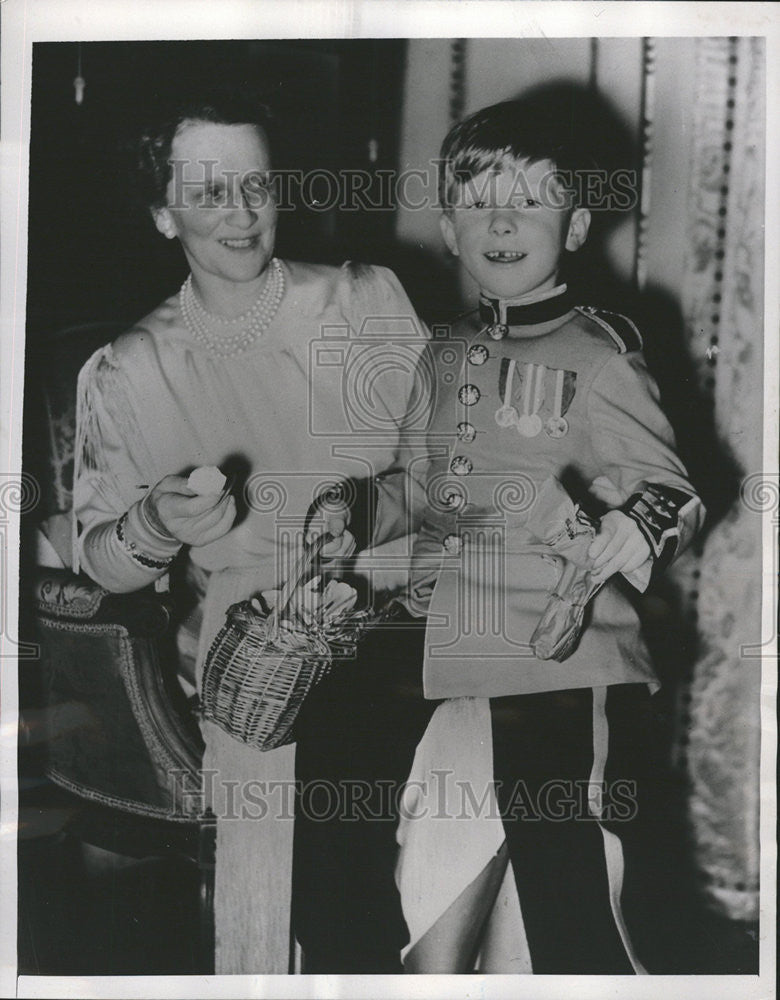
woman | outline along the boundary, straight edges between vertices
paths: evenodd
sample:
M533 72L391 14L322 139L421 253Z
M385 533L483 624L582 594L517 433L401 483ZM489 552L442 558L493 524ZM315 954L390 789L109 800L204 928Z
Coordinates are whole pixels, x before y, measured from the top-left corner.
M161 579L176 560L186 560L189 578L205 592L194 679L197 687L205 655L231 604L284 581L310 501L328 483L382 471L393 463L400 423L408 405L423 330L393 273L383 269L348 265L338 268L281 261L274 257L277 211L271 191L270 156L265 110L225 96L205 102L186 104L140 139L138 168L154 223L163 237L179 240L191 272L181 289L86 364L79 378L78 433L74 507L79 526L74 563L111 591L134 591ZM218 816L216 915L218 972L289 972L293 746L260 754L250 750L205 723L204 792ZM199 466L217 466L240 477L233 488L203 497L187 486L187 473ZM245 877L260 889L240 892ZM242 486L246 510L236 509Z

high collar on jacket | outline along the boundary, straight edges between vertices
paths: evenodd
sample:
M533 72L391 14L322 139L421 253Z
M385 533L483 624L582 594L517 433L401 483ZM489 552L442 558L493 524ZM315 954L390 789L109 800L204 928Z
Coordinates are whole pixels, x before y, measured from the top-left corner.
M566 285L562 284L540 295L519 297L515 299L493 299L481 294L479 302L479 314L482 321L489 324L511 327L516 326L528 326L547 323L566 315L574 306L574 300Z

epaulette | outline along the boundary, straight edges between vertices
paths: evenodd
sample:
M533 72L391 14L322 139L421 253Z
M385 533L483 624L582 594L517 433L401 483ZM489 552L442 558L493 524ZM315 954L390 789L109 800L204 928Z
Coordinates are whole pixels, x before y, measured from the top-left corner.
M643 344L642 337L634 323L627 316L607 310L591 306L577 306L577 310L593 320L608 333L620 354L642 350Z
M358 283L372 276L374 269L371 264L358 260L350 260L344 261L342 268L353 282Z

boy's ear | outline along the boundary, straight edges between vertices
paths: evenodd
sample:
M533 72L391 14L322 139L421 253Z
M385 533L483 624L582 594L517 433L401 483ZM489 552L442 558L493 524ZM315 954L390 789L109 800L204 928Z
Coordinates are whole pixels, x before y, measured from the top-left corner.
M455 256L459 255L454 225L448 213L444 212L440 217L439 221L440 227L444 241L451 253Z
M167 238L172 239L177 235L175 222L168 208L164 207L151 209L151 214L155 225L159 232Z
M565 249L569 251L576 251L583 245L587 237L591 220L591 215L588 209L582 208L575 208L570 219L565 245Z

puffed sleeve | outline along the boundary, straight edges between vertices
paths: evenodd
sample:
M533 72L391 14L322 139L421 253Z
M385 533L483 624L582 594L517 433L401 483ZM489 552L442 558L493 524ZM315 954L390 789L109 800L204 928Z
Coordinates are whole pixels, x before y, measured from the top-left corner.
M341 268L345 280L341 283L342 311L352 331L351 356L346 365L344 389L347 395L345 403L352 416L353 423L362 433L380 435L387 432L396 439L414 404L413 396L416 385L417 365L429 335L394 273L387 268L357 264L350 262Z
M588 402L593 448L604 472L593 483L594 491L634 520L650 547L650 563L626 578L640 589L645 589L652 569L664 569L689 543L702 524L705 511L676 452L674 434L660 406L658 389L639 351L612 356L593 380Z
M159 535L145 518L139 488L148 484L150 463L143 461L145 448L137 425L128 382L110 345L97 351L80 371L77 390L76 441L74 464L74 540L73 567L76 572L82 569L101 585L114 592L129 592L146 586L165 572L165 565L180 547L179 543ZM118 533L117 521L126 515Z
M349 263L344 266L344 312L356 337L355 346L345 381L346 403L364 432L392 445L395 459L389 467L370 479L350 484L352 515L350 526L360 546L379 544L412 533L418 525L420 462L414 460L430 416L430 378L425 376L430 367L427 348L429 335L394 273L386 268Z

